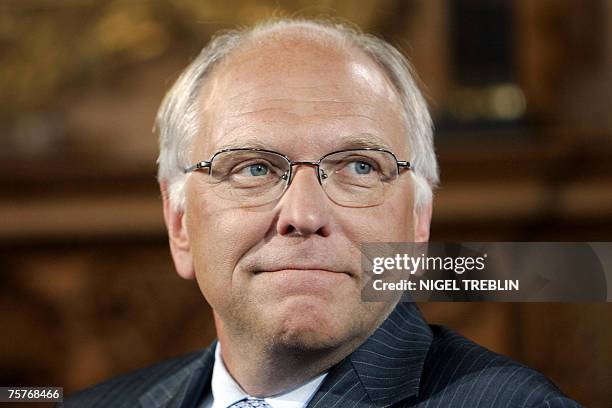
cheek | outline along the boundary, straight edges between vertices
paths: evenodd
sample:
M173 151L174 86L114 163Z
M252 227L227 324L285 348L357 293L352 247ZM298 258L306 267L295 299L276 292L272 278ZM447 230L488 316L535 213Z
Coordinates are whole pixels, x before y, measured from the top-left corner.
M234 221L232 217L225 214L219 207L219 200L212 194L197 180L191 180L186 189L186 225L194 267L197 281L207 301L212 305L216 304L216 297L225 294L231 288L228 283L231 279L237 251L236 244L236 237L230 231L236 231L233 226Z
M406 209L402 211L395 208L389 208L382 211L372 211L367 214L365 214L351 218L352 228L355 232L356 241L363 242L410 242L414 240L414 225L413 218L410 211Z
M345 211L342 223L345 227L345 233L357 244L364 242L412 242L415 238L415 226L413 210L413 206L414 198L411 189L407 188L398 189L380 205L375 207L351 209L351 211Z
M267 222L262 214L252 213L246 213L243 209L222 207L219 199L202 194L196 204L190 207L188 212L187 225L194 265L198 282L205 297L213 307L231 299L232 287L236 265L247 252L260 243L265 235Z

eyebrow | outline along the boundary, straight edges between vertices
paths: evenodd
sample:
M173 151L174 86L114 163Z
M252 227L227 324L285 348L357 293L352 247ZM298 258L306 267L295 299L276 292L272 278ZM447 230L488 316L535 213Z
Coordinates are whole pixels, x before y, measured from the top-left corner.
M390 145L377 136L369 133L358 133L360 134L341 136L338 138L337 143L333 150L355 149L364 148L380 148L391 151L393 150ZM246 148L270 150L275 150L269 144L265 143L259 139L254 137L248 137L237 140L232 140L221 145L217 151L229 149Z

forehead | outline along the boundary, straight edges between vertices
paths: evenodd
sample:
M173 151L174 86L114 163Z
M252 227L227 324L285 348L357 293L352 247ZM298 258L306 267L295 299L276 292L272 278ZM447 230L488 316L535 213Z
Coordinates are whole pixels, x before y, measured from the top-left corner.
M251 41L243 45L215 68L203 87L200 96L202 126L192 149L201 158L201 154L211 155L215 151L229 147L263 147L279 151L291 157L321 155L337 149L363 146L388 148L403 156L407 151L399 100L395 89L387 77L372 59L357 49L342 47L328 39L318 39L296 33L277 34Z

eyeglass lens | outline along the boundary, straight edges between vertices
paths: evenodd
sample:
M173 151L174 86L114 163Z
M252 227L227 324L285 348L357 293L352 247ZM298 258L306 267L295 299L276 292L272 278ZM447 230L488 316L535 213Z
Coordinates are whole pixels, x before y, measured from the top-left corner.
M292 171L290 162L282 155L270 152L245 150L236 150L218 153L212 160L210 177L211 187L218 196L225 199L242 202L246 206L262 205L280 198L289 184ZM388 152L373 150L353 150L332 153L320 160L318 177L324 190L330 199L340 205L352 207L360 207L378 205L384 200L389 182L397 178L397 163L394 156Z

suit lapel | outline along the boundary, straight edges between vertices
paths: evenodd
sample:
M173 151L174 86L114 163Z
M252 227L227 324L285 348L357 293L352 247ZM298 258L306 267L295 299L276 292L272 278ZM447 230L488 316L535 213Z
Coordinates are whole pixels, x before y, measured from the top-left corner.
M140 405L144 408L195 408L199 402L199 400L205 389L210 386L210 380L214 363L214 351L216 344L216 340L210 347L203 351L202 356L191 362L171 376L165 378L157 383L139 398Z
M423 365L433 338L432 332L413 303L400 303L383 323L359 348L331 370L322 385L306 408L341 407L387 407L418 394Z
M307 408L325 408L329 407L340 408L351 407L360 408L371 407L371 402L365 390L361 384L351 363L348 359L345 359L331 370L313 397L307 405Z

